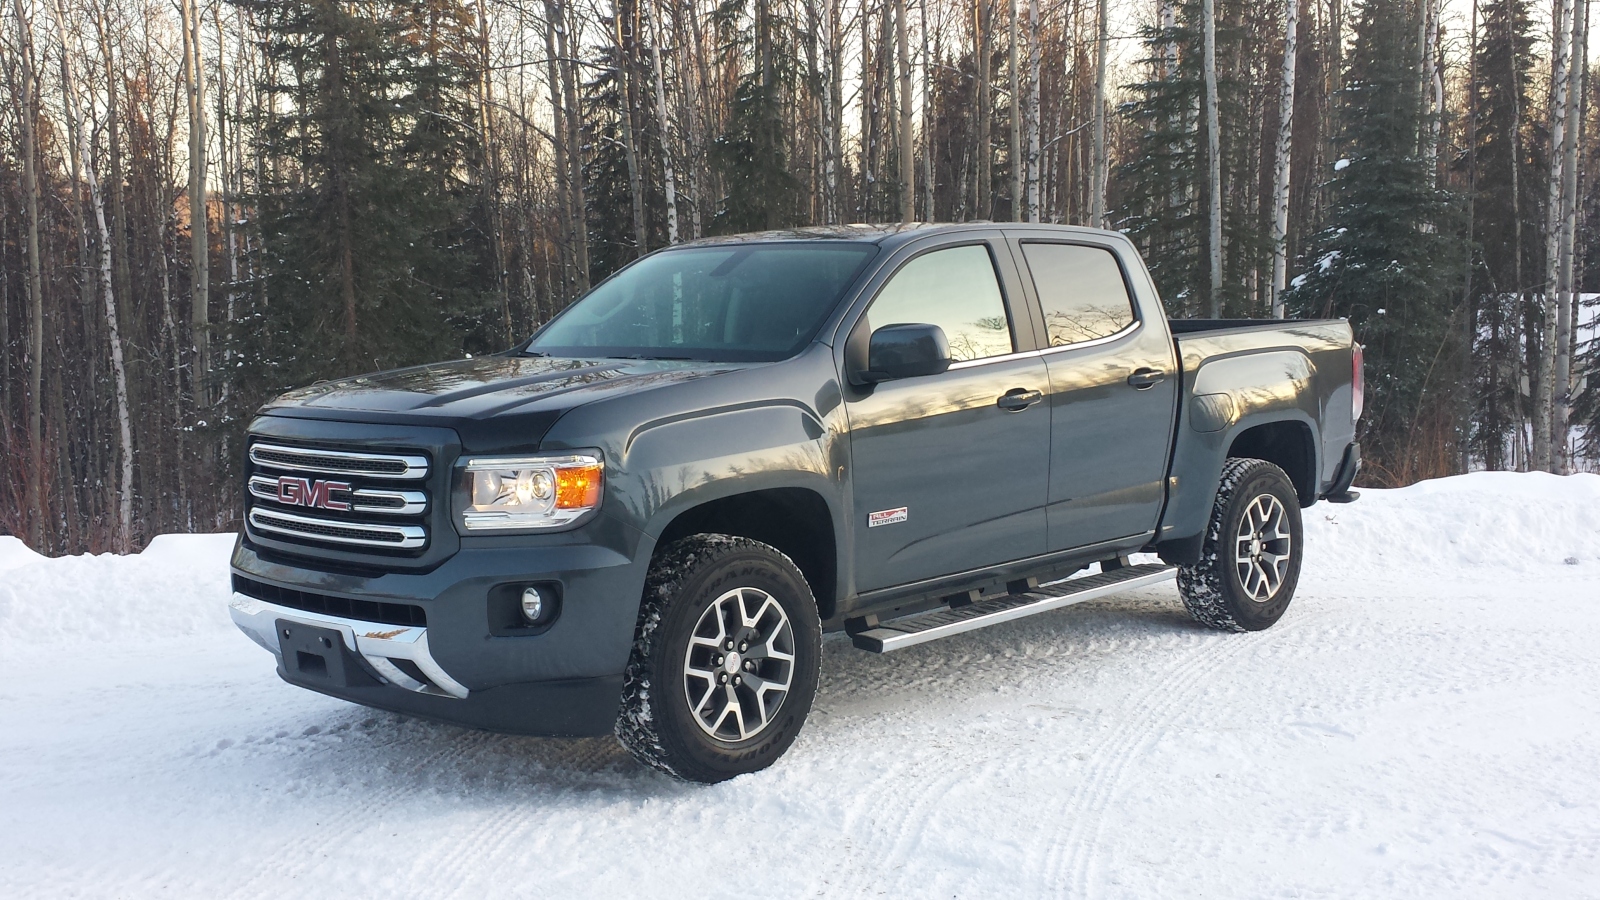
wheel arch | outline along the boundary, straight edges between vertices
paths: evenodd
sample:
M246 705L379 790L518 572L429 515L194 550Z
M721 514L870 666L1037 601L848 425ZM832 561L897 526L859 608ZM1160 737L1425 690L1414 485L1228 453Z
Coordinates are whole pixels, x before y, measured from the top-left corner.
M815 490L802 487L773 487L713 498L678 511L663 528L655 544L658 550L681 538L696 534L715 533L748 538L771 546L788 556L806 579L817 602L820 617L825 621L834 614L837 602L838 552L834 516L825 498Z
M1250 426L1238 431L1229 444L1224 459L1243 458L1261 459L1275 464L1289 476L1303 508L1312 505L1317 497L1318 466L1317 461L1317 444L1311 428L1306 422L1293 419L1280 419Z

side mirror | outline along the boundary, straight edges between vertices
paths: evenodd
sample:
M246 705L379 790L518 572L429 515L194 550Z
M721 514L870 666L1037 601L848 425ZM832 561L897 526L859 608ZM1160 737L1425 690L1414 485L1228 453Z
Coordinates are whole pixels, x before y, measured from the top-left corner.
M951 354L946 336L941 327L930 324L895 324L879 328L870 335L866 370L859 373L859 381L867 384L912 377L940 374L948 370L952 362Z

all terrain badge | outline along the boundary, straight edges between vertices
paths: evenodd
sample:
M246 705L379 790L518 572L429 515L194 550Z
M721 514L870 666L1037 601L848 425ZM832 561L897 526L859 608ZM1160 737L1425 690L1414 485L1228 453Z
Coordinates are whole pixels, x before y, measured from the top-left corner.
M897 508L873 512L869 513L867 523L869 528L898 523L906 521L908 509L906 506Z

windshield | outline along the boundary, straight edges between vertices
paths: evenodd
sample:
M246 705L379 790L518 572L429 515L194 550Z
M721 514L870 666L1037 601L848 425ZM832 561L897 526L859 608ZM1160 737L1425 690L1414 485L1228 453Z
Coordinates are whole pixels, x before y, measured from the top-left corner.
M718 361L775 361L795 355L813 336L877 248L869 244L808 242L740 245L667 251L646 258L623 270L569 307L537 334L524 352L550 356L713 360Z

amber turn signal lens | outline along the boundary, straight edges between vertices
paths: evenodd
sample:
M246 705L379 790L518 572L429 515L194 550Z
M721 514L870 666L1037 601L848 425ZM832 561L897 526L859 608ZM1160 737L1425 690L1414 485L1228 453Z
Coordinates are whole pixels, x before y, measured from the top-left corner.
M598 505L600 498L602 471L601 466L580 466L556 468L557 484L556 509L586 509Z

